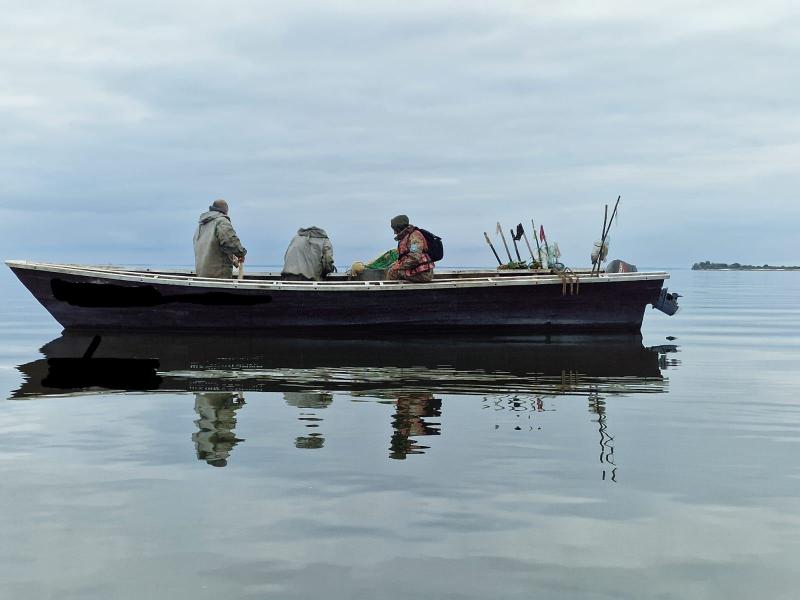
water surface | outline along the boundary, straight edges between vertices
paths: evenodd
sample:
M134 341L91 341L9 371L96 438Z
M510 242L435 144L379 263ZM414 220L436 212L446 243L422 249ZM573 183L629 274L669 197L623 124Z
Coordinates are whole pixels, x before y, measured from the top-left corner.
M80 355L90 338L67 335L7 272L0 279L6 301L0 311L0 529L0 598L409 598L796 598L800 580L795 564L800 547L798 361L800 357L800 273L675 271L669 287L685 295L675 318L648 309L642 338L554 339L243 340L234 336L111 336L102 340L96 356L160 359L159 381L143 391L45 386L46 358Z

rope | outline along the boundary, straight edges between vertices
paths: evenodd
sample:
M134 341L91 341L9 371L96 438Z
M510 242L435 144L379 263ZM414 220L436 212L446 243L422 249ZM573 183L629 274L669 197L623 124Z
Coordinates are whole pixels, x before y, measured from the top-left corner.
M562 296L567 296L567 286L569 286L569 295L579 295L580 289L580 279L578 275L568 267L562 265L562 269L557 271L554 269L560 277L562 282Z

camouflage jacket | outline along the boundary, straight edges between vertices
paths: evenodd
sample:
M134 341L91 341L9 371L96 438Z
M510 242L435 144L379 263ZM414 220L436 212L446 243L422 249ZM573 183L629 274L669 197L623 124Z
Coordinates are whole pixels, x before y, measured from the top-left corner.
M412 225L410 225L394 238L398 241L398 251L399 257L394 268L406 271L409 276L428 271L433 270L434 264L427 253L428 248L426 239L419 229Z

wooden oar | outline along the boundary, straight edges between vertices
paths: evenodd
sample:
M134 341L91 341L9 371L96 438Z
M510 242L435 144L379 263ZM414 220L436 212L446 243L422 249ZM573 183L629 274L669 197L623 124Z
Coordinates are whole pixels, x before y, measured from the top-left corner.
M243 280L244 274L244 269L243 262L241 259L238 264L238 280Z
M509 263L514 262L510 252L500 223L498 221L497 226L496 232L500 235L504 245L507 255L508 255Z
M534 255L533 251L523 227L521 223L517 227L518 234L523 238L530 253L532 261L531 268L533 268L533 263L538 262Z
M486 241L493 253L498 262L498 265L502 265L502 262L491 241L487 233L485 231L484 233L485 239Z

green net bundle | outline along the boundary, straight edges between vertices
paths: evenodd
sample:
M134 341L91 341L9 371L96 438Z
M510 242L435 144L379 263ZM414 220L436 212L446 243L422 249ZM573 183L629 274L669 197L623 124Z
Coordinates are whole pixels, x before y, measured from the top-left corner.
M384 253L369 263L364 266L368 269L388 269L398 258L398 253L395 248Z
M523 261L517 262L512 261L508 263L498 266L498 270L517 270L536 269L540 268L539 263L527 263Z

